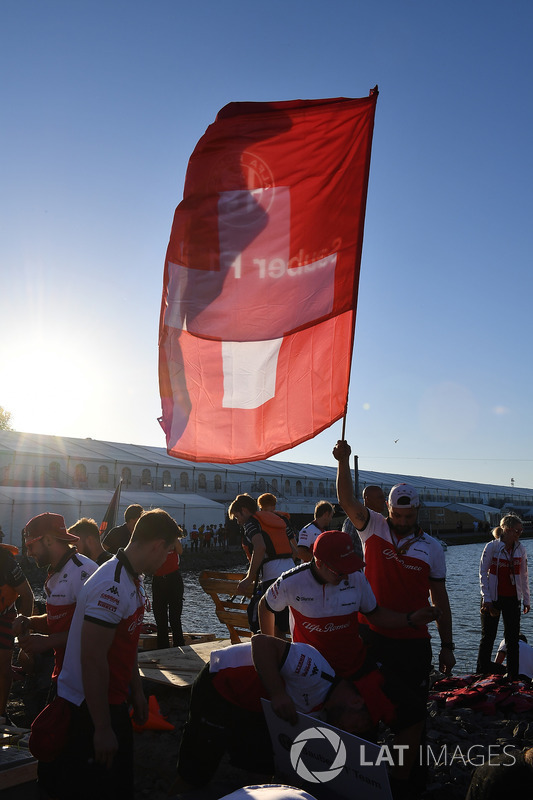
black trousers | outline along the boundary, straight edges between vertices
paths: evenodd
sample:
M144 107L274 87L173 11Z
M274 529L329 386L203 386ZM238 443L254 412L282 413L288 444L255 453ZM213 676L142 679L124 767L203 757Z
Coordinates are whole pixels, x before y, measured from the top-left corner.
M154 575L152 581L152 607L157 628L157 648L162 649L170 647L168 629L170 624L173 640L173 646L182 646L184 642L181 620L183 606L184 586L180 569L163 576Z
M521 609L519 599L515 596L510 597L499 595L497 602L492 605L498 612L496 617L484 611L481 612L481 637L476 668L478 672L487 673L492 672L491 658L501 613L504 625L504 634L507 650L507 672L510 677L517 678L519 671L519 641Z
M267 726L263 713L246 710L231 703L220 695L213 686L208 664L206 664L193 684L188 720L183 732L178 757L177 772L184 781L196 786L206 785L212 778L224 754L228 752L232 764L240 768L272 775L274 768L271 744Z
M134 800L133 734L127 703L110 706L111 724L118 741L118 749L110 769L95 764L93 744L94 727L85 701L80 707L73 706L67 747L59 759L50 763L38 763L38 780L43 796L61 800L127 800Z

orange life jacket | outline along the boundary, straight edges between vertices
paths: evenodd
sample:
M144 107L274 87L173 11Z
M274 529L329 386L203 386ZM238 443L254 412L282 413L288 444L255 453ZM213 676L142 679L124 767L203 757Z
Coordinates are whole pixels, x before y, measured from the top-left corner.
M266 555L262 563L282 558L292 558L292 551L287 534L285 521L276 513L268 511L258 511L252 515L260 524L263 534L266 550Z

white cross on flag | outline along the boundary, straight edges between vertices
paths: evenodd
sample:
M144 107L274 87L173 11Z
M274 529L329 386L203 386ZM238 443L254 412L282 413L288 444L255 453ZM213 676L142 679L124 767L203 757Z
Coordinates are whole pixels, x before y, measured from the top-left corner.
M232 103L225 107L197 144L189 163L182 202L176 210L166 259L160 327L160 384L163 426L169 454L193 461L235 463L263 459L309 439L344 415L347 402L370 157L377 90L367 98L259 103Z

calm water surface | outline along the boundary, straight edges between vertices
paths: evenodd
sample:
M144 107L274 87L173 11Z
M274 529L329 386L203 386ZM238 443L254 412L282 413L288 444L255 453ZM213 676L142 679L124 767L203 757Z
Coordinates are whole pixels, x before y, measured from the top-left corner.
M475 670L480 632L480 598L478 573L480 557L484 547L484 543L470 545L450 546L446 552L447 572L447 584L452 610L457 663L456 672L467 672ZM228 635L226 627L219 622L215 614L214 605L200 587L198 581L199 572L185 571L183 574L185 586L184 610L182 619L184 630L188 632L213 632L220 636ZM522 631L527 637L529 642L533 644L533 612L527 615L522 615ZM533 573L533 539L523 540L527 551L530 569ZM439 638L434 624L429 627L436 639L434 650L438 648ZM233 568L228 568L227 571L243 571L242 561ZM503 623L500 623L499 634L503 635ZM496 647L500 640L497 636Z

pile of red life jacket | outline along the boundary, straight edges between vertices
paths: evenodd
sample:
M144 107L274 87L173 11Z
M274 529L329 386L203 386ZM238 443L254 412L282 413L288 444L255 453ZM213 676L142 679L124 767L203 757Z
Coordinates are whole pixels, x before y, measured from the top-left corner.
M498 711L518 713L533 711L533 687L519 680L510 682L502 677L496 675L485 677L473 675L464 675L442 679L435 683L429 697L447 710L457 707L466 707L488 716L493 715Z

